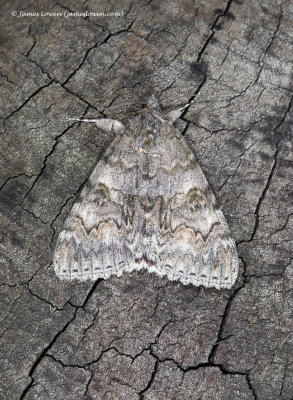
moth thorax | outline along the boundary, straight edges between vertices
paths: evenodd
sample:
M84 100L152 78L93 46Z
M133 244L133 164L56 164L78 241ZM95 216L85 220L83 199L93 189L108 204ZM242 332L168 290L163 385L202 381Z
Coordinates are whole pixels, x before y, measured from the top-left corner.
M145 133L146 134L142 136L141 147L145 149L148 149L154 146L155 142L155 137L152 132L148 131Z

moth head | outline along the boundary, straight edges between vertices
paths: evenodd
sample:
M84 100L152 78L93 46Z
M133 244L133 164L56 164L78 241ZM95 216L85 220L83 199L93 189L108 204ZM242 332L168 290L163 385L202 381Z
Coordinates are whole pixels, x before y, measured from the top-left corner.
M148 99L147 104L148 108L155 109L156 109L160 110L160 106L158 101L155 96L156 95L153 95Z

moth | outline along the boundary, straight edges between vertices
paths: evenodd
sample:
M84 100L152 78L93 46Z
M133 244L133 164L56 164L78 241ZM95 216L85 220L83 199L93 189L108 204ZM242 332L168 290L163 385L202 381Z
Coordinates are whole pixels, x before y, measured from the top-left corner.
M79 200L73 206L57 239L54 255L53 263L56 274L63 279L95 280L100 277L106 279L113 275L119 276L123 273L144 269L174 281L178 280L185 284L202 285L206 287L232 288L238 274L238 258L235 244L224 216L220 209L204 175L191 150L180 133L173 124L174 114L172 118L162 112L156 99L151 97L144 108L124 127L119 121L107 119L82 121L95 122L99 128L116 132L116 137L96 166L81 194Z

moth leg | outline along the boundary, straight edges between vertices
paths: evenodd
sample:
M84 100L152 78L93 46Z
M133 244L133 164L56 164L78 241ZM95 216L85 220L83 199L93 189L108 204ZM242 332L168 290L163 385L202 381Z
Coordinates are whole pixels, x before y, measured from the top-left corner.
M113 131L117 134L122 132L124 128L124 125L120 122L116 120L112 119L102 118L104 119L89 119L69 118L65 119L67 120L74 121L87 122L94 123L98 126L97 127L109 133L109 132Z

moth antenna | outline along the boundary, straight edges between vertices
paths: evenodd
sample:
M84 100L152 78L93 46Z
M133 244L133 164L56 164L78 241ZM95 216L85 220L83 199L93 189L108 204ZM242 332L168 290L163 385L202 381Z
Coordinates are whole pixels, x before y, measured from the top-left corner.
M116 105L112 105L108 107L105 108L110 108L123 107L131 105L143 104L147 104L147 102L132 102L130 103L121 103Z

